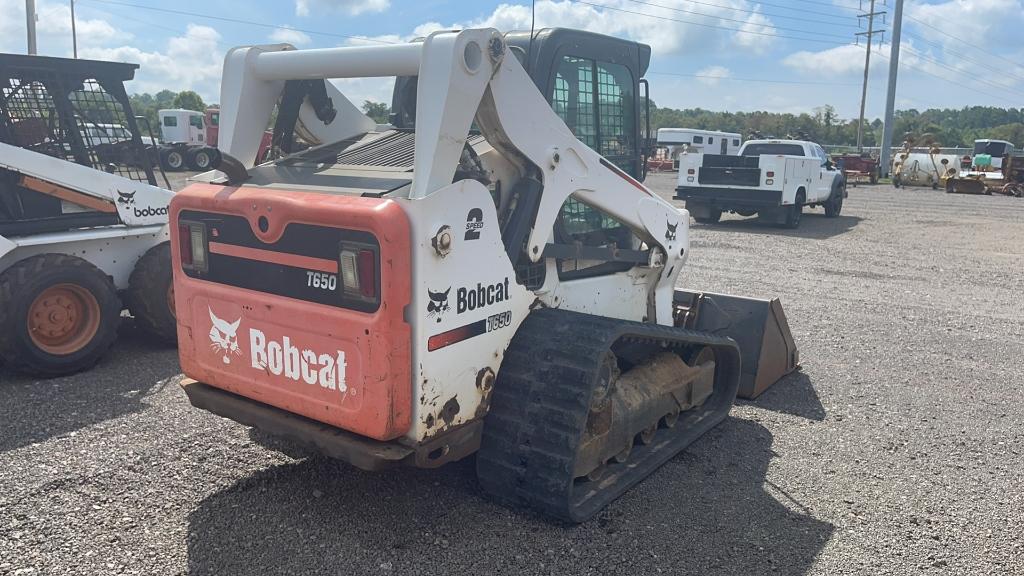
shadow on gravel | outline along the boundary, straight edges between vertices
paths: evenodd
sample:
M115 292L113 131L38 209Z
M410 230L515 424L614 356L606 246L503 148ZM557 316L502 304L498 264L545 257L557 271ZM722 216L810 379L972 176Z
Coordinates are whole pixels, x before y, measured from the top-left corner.
M723 220L716 224L691 224L692 229L711 230L721 230L735 232L784 236L812 239L827 239L844 233L856 227L863 218L855 216L841 215L835 218L826 218L823 214L805 213L798 229L786 229L772 223L763 222L756 217L741 219L731 219Z
M681 454L589 522L576 526L550 522L532 514L508 510L487 501L478 490L472 458L433 471L398 469L374 475L325 459L310 459L265 469L205 498L189 516L188 564L191 575L296 574L640 574L805 574L833 533L833 525L813 519L812 512L765 478L773 455L769 430L752 421L730 418L685 453Z
M738 400L738 403L744 403L772 411L793 415L815 421L822 421L826 417L826 412L808 375L801 371L796 371L782 379L753 401Z
M24 375L0 366L0 423L0 452L13 449L70 433L91 425L138 411L143 408L142 399L163 381L180 372L176 349L154 343L136 328L131 318L124 318L119 329L119 337L109 352L89 371L59 378L41 379Z

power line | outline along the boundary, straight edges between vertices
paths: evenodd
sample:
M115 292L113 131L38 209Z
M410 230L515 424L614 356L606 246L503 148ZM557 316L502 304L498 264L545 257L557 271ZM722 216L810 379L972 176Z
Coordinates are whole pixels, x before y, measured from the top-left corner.
M218 16L180 10L149 6L114 0L86 0L92 2L129 7L139 9L172 14L181 15L217 21L249 25L272 29L293 30L309 34L350 39L385 44L395 44L391 42L362 36L339 34L299 28L292 28L281 25L270 24L248 20Z
M663 20L696 26L730 31L745 34L798 40L838 46L846 44L836 42L831 40L820 40L812 38L799 37L738 29L710 24L677 19L640 12L579 0L569 0L573 3L587 5L604 9Z
M920 25L924 26L933 30L952 39L962 43L980 52L1007 62L1018 68L1020 67L1020 63L1008 59L997 54L989 52L978 47L976 44L959 38L934 26L908 15L907 18L915 22Z
M957 86L961 88L981 95L987 96L1015 104L1019 104L1019 102L1005 98L986 92L972 88L962 83L954 81L934 73L926 68L914 66L908 63L904 60L900 60L899 64L900 68L905 68L919 72L933 77L943 81ZM874 53L879 57L883 58L888 61L888 56L880 51Z
M698 78L731 81L736 81L758 83L781 84L806 85L843 86L856 86L859 84L853 83L841 83L814 81L781 80L777 79L766 79L735 77L728 76L728 77L709 75L680 73L660 72L648 72L648 74L653 75L672 76Z
M923 43L942 49L944 54L949 54L970 63L995 73L1011 76L1021 81L1024 81L1024 76L1017 75L1004 69L997 68L983 61L961 52L952 49L941 43L929 40L913 32L907 32L907 35L912 37Z
M639 0L627 0L633 3L684 13L713 18L723 21L745 24L751 24L750 20L742 20L684 9L667 6ZM790 28L778 26L771 24L774 29L808 33L806 30L797 28ZM813 23L834 25L838 26L838 24L828 23L816 20L793 18L795 20L799 20ZM770 15L752 10L741 10L747 13L768 16ZM826 36L833 36L839 38L845 38L845 36L833 35L829 34ZM789 17L775 15L774 16L785 19ZM852 27L854 25L846 25Z
M966 75L963 71L926 55L911 48L908 49L910 54L919 58L927 62L960 75ZM1024 92L1011 88L1006 87L978 77L970 77L971 81L985 85L995 89L1004 91L1018 96L1024 98Z
M808 10L800 8L793 8L792 6L783 4L760 1L756 4L763 6L768 6L788 10L800 12L802 14L806 14L824 16L832 18L847 20L847 17L839 16L831 12L827 12ZM754 10L736 8L729 6L693 0L689 0L693 4L702 5L721 8L737 12L758 13ZM795 17L783 16L779 16L796 20L804 20Z

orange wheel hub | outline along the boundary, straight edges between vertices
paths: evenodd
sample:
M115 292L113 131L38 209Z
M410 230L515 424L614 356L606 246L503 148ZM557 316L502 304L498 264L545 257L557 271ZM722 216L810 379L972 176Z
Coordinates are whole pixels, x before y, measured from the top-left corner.
M48 288L38 295L29 307L27 322L29 335L33 343L42 350L52 355L67 355L75 353L89 344L98 332L101 319L101 308L95 296L86 289L76 284L58 284Z

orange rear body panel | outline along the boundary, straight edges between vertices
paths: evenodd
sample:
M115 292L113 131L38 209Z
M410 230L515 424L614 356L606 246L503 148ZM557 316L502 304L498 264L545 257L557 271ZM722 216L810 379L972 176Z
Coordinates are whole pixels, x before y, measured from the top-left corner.
M172 257L181 367L189 378L377 440L392 440L405 434L411 426L412 396L411 369L411 331L402 314L410 301L411 266L410 230L407 216L396 202L382 199L202 184L193 184L175 196L170 205ZM335 274L339 285L338 244L353 238L378 250L378 303L357 309L341 302L334 291L306 284L307 274ZM199 274L182 268L179 222L200 221L207 227L210 270Z

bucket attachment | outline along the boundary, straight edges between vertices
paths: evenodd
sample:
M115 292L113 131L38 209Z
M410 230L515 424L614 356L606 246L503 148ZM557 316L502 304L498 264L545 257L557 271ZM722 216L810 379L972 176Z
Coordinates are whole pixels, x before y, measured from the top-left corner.
M795 344L779 299L775 298L767 300L677 289L674 294L675 322L678 326L732 338L739 345L741 357L741 375L738 396L742 398L753 399L784 376L797 369L799 362L799 352Z

